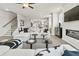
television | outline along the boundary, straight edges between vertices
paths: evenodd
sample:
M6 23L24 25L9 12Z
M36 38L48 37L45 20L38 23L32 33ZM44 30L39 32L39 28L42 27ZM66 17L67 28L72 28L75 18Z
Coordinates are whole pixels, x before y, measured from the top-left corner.
M71 9L64 13L64 22L72 21L79 20L79 5L77 5L77 6Z

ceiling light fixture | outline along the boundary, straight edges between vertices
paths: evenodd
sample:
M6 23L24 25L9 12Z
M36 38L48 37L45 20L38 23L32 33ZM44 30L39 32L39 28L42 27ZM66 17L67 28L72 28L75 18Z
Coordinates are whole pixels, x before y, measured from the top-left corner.
M22 4L22 8L24 9L24 8L28 7L32 9L33 9L35 8L30 5L34 4L36 3L16 3L18 4Z
M9 11L8 7L7 9L4 10Z
M28 7L30 5L28 3L24 3L23 5L24 7Z

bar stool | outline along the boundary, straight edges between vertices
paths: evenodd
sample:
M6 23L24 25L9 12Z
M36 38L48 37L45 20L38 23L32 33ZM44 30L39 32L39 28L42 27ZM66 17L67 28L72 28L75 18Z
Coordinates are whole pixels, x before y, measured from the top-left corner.
M30 49L32 49L32 44L36 43L35 42L35 40L34 39L30 39L25 42L28 44L30 44Z
M32 46L35 42L36 44L36 38L37 34L33 34L31 35L35 37L33 38L31 38L25 42L28 44L30 44L30 49L32 49Z

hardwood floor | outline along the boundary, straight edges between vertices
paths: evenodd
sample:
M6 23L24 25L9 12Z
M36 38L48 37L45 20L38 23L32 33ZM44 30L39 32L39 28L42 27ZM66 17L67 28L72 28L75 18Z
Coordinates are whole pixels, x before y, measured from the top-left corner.
M60 38L59 38L55 36L51 36L50 38L48 47L51 48L54 46L55 46L63 44L68 44ZM33 49L44 48L46 47L45 41L42 39L37 39L37 41L34 45L33 43ZM0 37L0 42L12 39L12 37L7 36L4 36ZM23 49L30 49L30 45L25 43L23 43Z
M51 48L54 46L60 45L63 44L68 44L66 42L59 38L55 36L51 36L51 38L50 38L48 47ZM37 41L34 45L33 43L33 49L44 48L46 47L46 45L43 40L44 39L37 39ZM30 45L25 43L23 45L23 49L29 49L30 47Z

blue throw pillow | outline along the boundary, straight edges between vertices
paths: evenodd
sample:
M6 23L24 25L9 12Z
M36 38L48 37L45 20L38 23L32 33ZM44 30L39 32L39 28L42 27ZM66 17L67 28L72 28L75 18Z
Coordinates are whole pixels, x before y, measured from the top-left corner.
M65 50L63 56L79 56L79 51L71 51Z

